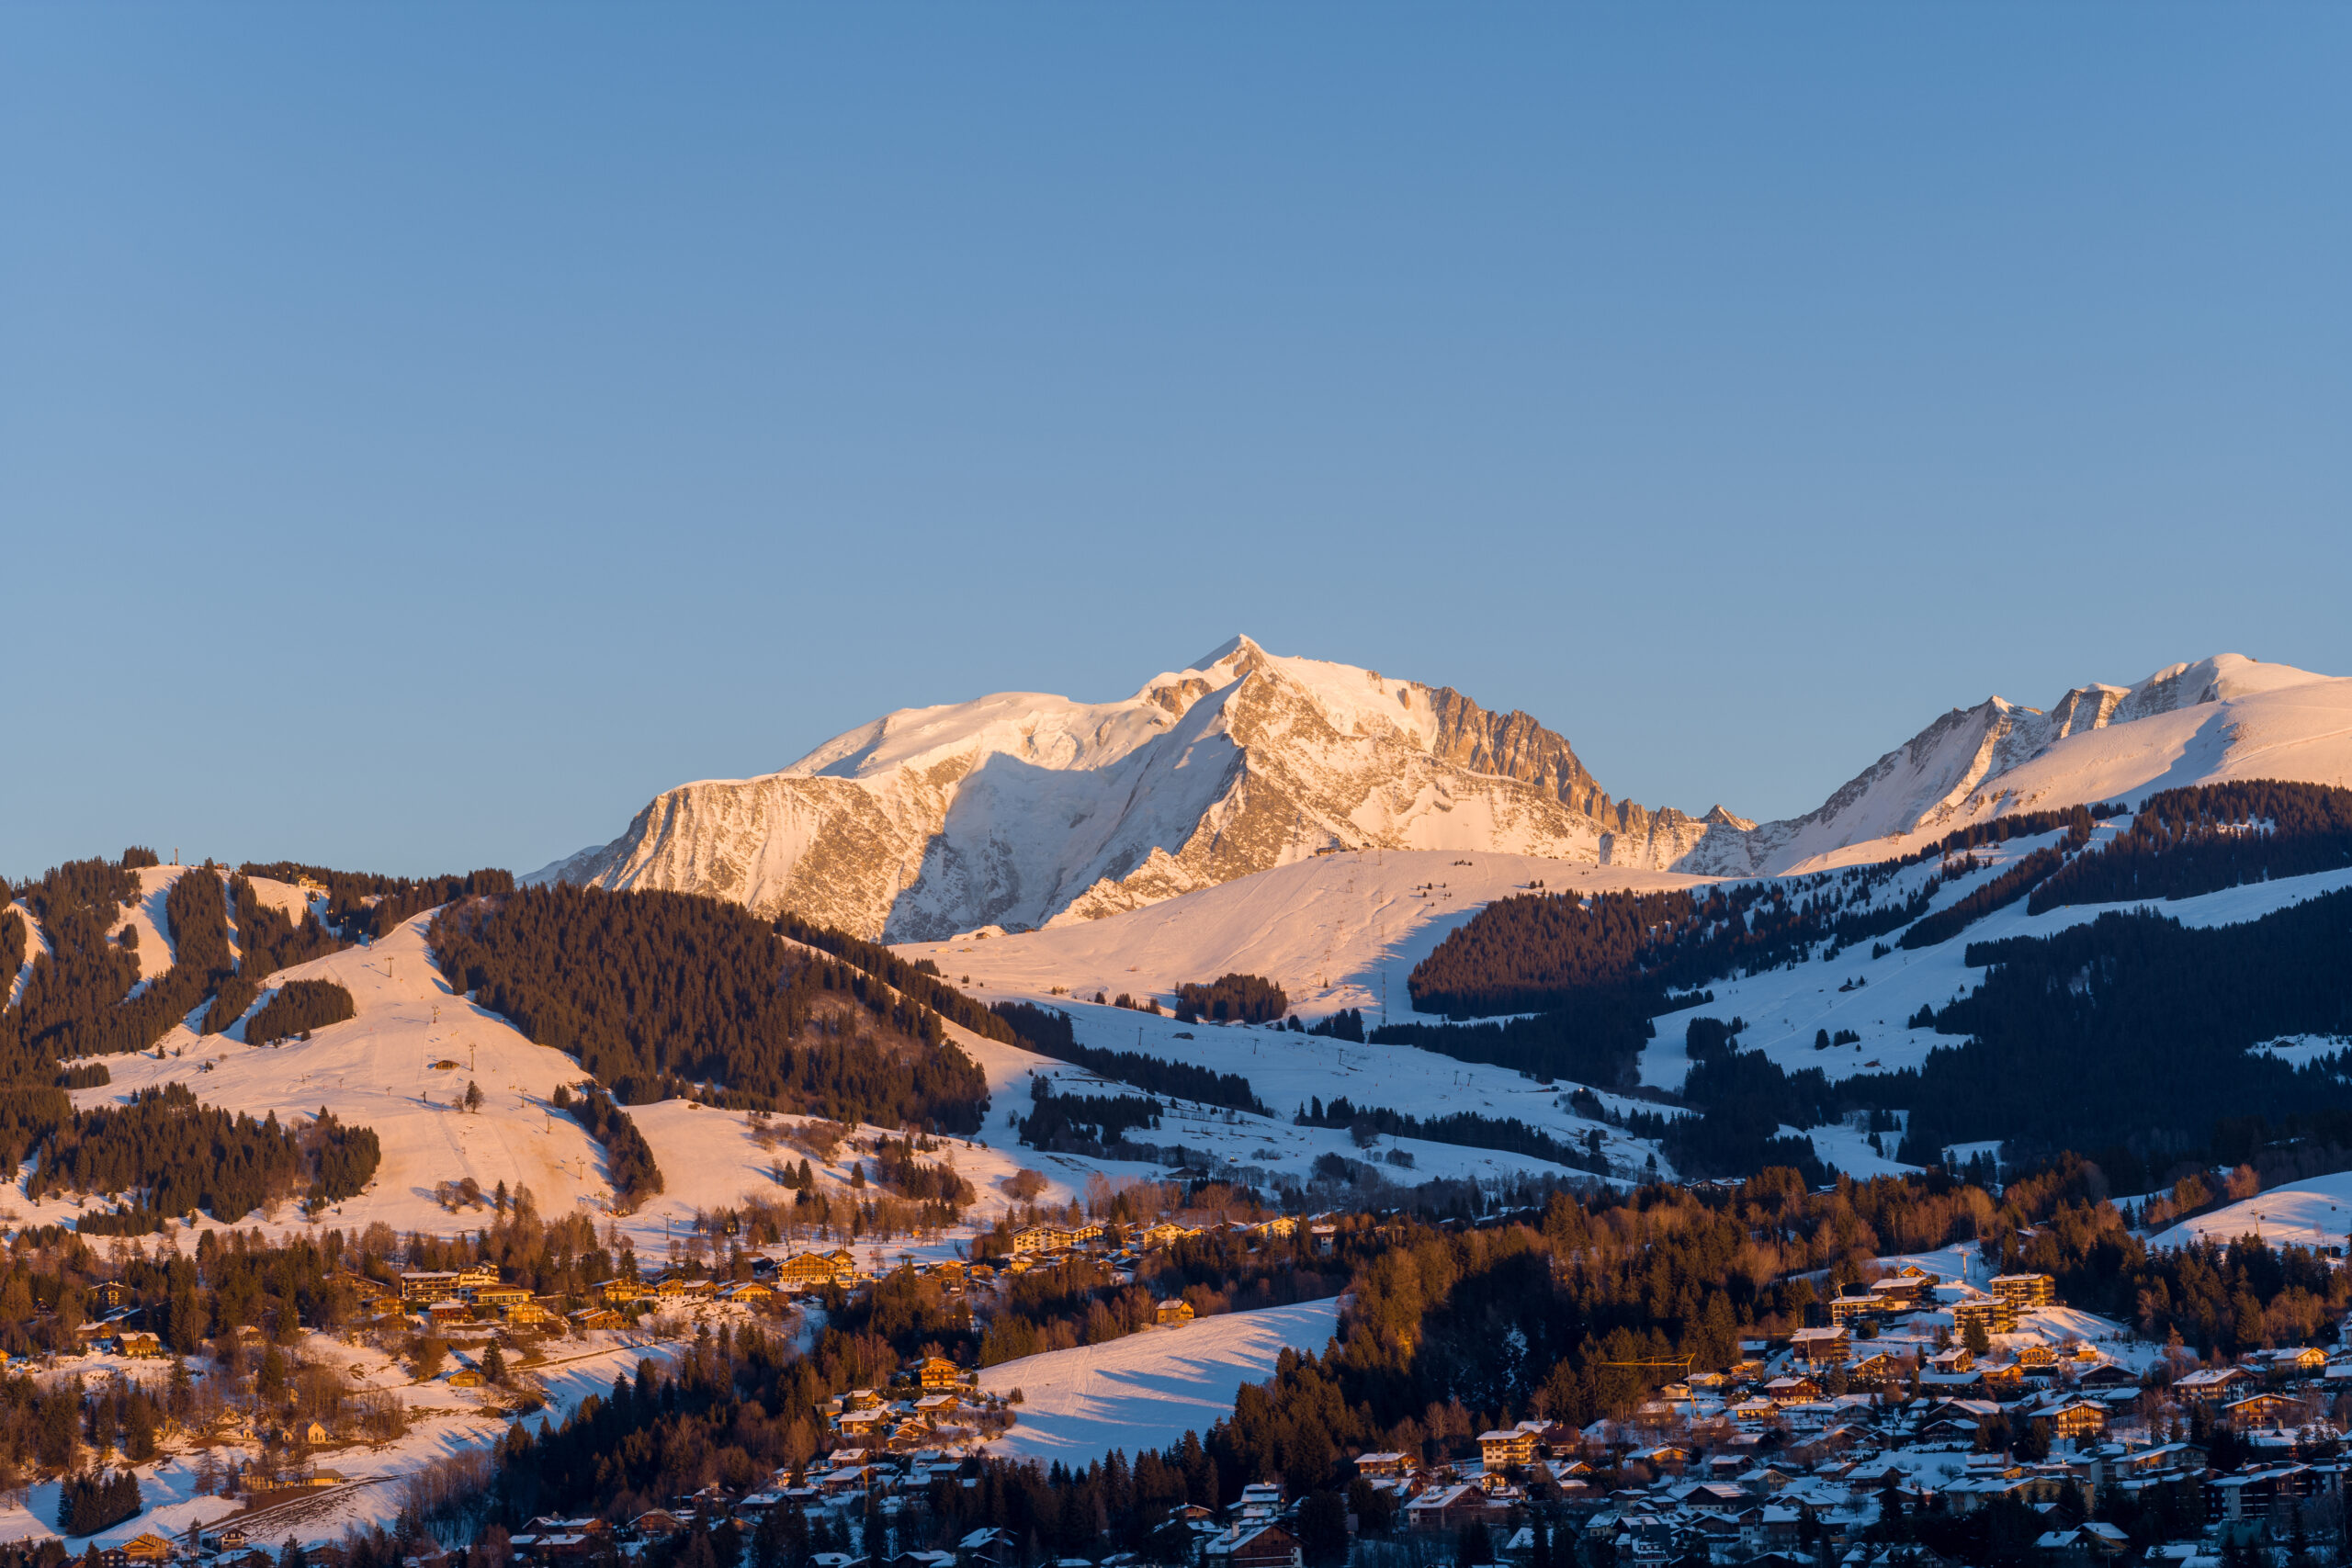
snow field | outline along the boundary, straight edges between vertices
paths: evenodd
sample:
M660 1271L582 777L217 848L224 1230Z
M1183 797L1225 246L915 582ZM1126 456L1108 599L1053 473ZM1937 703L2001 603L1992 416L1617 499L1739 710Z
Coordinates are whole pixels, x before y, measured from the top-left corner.
M1269 1378L1285 1348L1319 1353L1337 1328L1340 1302L1329 1300L1205 1317L1182 1325L1147 1329L1103 1344L1028 1357L983 1370L978 1382L984 1393L1023 1393L1015 1427L988 1447L1001 1457L1081 1464L1119 1449L1130 1455L1178 1442L1187 1430L1205 1433L1217 1420L1229 1416L1239 1387Z
M933 960L952 984L970 975L973 991L1061 1005L1051 990L1061 986L1074 998L1126 993L1171 1005L1178 986L1236 972L1258 974L1282 986L1295 1010L1311 1021L1348 1008L1361 1009L1376 1023L1385 997L1388 1019L1401 1022L1413 1016L1407 981L1413 967L1480 908L1542 880L1547 892L1657 889L1702 886L1703 878L1485 852L1364 851L1317 856L1103 919L1006 936L897 945L902 956Z
M2177 1248L2201 1240L2227 1244L2242 1236L2256 1236L2275 1246L2294 1245L2313 1247L2344 1247L2352 1230L2352 1170L2298 1180L2170 1226L2150 1238L2148 1245L2154 1248Z

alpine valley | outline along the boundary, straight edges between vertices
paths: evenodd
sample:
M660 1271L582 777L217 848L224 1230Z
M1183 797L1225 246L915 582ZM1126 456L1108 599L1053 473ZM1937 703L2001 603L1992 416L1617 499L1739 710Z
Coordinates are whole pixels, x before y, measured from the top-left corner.
M481 1568L626 1525L621 1555L797 1565L930 1540L907 1564L1034 1560L985 1530L1030 1530L1064 1558L1109 1532L1144 1561L1186 1562L1264 1519L1229 1513L1246 1484L1332 1562L1353 1529L1403 1531L1405 1498L1449 1485L1551 1529L1595 1483L1501 1456L1470 1471L1480 1423L1645 1487L1624 1422L1696 1432L1631 1366L1736 1371L1760 1339L1783 1371L1826 1288L1933 1272L1973 1303L1994 1270L2032 1261L2075 1303L2027 1325L2052 1347L2093 1337L2135 1396L2169 1332L2218 1357L2304 1337L2352 1292L2318 1250L2228 1266L2199 1238L2262 1221L2311 1249L2342 1246L2352 1127L2352 681L2222 654L2028 708L1998 698L1936 718L1802 817L1774 822L1634 804L1609 794L1558 732L1445 688L1234 641L1111 703L1012 693L886 715L758 779L688 783L655 797L614 840L520 877L494 867L407 878L293 862L175 864L136 846L0 886L0 1137L14 1170L0 1349L77 1362L112 1391L51 1412L59 1361L0 1384L0 1456L50 1492L0 1491L0 1540L197 1531L227 1517L217 1447L269 1537L340 1532L366 1568L394 1568L413 1536L497 1545ZM1914 1393L1887 1404L1887 1439L1944 1453L1917 1380L1959 1317L1889 1327ZM210 1354L210 1380L153 1395L197 1440L160 1450L132 1360ZM1804 1515L1874 1542L1933 1537L1868 1499ZM104 1443L147 1468L132 1487L80 1462Z

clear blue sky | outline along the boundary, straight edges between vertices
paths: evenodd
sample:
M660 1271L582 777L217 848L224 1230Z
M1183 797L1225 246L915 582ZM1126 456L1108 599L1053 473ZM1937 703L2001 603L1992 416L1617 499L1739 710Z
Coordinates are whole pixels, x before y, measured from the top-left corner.
M2352 674L2352 11L2340 6L13 6L0 11L0 599L6 660L0 874L129 843L408 872L541 862L613 835L662 786L770 770L879 711L1017 687L1107 699L1245 629L1268 645L1449 684L1562 729L1611 791L1653 804L1794 813L1945 709L1996 692L2028 703L2226 649Z

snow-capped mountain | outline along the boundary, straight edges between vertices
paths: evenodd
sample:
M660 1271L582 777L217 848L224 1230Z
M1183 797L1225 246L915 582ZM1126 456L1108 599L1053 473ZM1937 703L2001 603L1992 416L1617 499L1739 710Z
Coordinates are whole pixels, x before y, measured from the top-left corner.
M1493 714L1459 693L1346 665L1274 655L1239 637L1207 657L1106 705L1022 693L892 714L828 742L782 772L749 780L692 783L657 796L616 840L542 869L529 879L710 893L769 914L787 908L864 934L918 942L991 925L1015 931L1101 918L1329 852L1363 848L1498 852L1643 870L1747 876L1885 857L1969 822L2004 813L2133 796L2159 787L2254 775L2352 784L2352 682L2228 655L2168 668L2132 686L2081 685L2045 712L1996 698L1939 718L1800 818L1756 825L1716 807L1702 818L1611 799L1562 738L1522 713Z
M1158 676L1124 701L1091 705L1035 694L1001 694L954 705L899 711L828 742L777 774L687 784L656 797L615 841L545 868L529 880L685 890L735 898L765 914L786 908L869 935L927 941L992 924L1016 930L1100 917L1338 849L1381 848L1505 852L1580 862L1660 867L1684 858L1713 826L1748 827L1719 811L1706 820L1611 800L1561 738L1522 713L1492 714L1459 693L1349 666L1271 654L1243 636L1182 670Z
M2352 681L2227 654L2164 669L2132 687L2093 683L2070 690L2048 711L2014 705L1997 696L1972 708L1952 710L1840 788L1814 813L1746 829L1719 826L1671 869L1711 874L1775 874L1887 858L1970 823L2008 813L2141 797L2152 790L2254 777L2352 785Z

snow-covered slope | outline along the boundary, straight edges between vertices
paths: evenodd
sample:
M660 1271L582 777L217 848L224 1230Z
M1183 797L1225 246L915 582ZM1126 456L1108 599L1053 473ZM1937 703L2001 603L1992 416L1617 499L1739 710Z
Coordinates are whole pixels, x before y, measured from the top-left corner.
M1125 701L1091 705L1035 694L1001 694L956 705L901 711L833 739L775 775L688 784L657 796L614 842L553 864L526 879L701 892L736 899L764 914L787 908L861 933L901 941L937 940L987 924L1022 930L1116 913L1334 850L1372 847L1512 853L1651 867L1679 859L1706 832L1706 822L1611 801L1562 739L1522 714L1493 715L1457 693L1348 666L1272 655L1240 637L1187 669L1158 676ZM1718 810L1709 821L1742 826Z
M571 1057L530 1042L502 1018L454 996L425 952L426 914L409 920L370 947L350 949L290 968L276 978L331 978L353 995L356 1018L316 1030L311 1039L255 1048L232 1034L199 1037L183 1023L164 1037L158 1052L106 1057L111 1083L73 1094L81 1108L125 1100L141 1088L179 1081L208 1104L300 1126L321 1108L378 1132L383 1159L371 1187L323 1218L349 1230L379 1220L400 1230L443 1234L481 1222L481 1213L443 1209L435 1190L470 1177L487 1192L502 1182L530 1187L543 1212L608 1211L611 1195L602 1148L548 1102L555 1088L586 1076ZM697 1212L782 1191L770 1173L777 1152L761 1144L747 1116L677 1100L631 1109L665 1179L665 1192L620 1222L650 1255ZM958 1145L955 1157L986 1195L978 1217L986 1224L1008 1205L994 1185L1022 1163L1010 1156ZM31 1223L71 1222L80 1201L60 1193L30 1205L17 1194ZM469 1080L487 1096L481 1112L467 1114L458 1105ZM276 1216L274 1228L301 1224L291 1205ZM820 1169L820 1177L846 1184L846 1166Z
M1882 860L1909 852L1967 824L2003 815L2143 796L2154 790L2239 779L2271 778L2341 785L2352 784L2352 681L2227 654L2166 668L2132 687L2094 684L2072 689L2046 712L1993 698L1976 707L1951 712L1849 782L1812 814L1747 829L1717 825L1675 869L1731 874L1774 874Z
M2014 937L2045 937L2132 905L2068 905L2032 916L2022 900L1976 920L1950 941L1918 950L1894 949L1875 958L1871 948L1849 948L1831 960L1711 982L1713 1002L1656 1019L1657 1037L1643 1055L1643 1081L1661 1088L1679 1089L1690 1066L1681 1044L1691 1016L1746 1019L1743 1045L1764 1051L1786 1070L1820 1066L1832 1081L1868 1070L1917 1067L1931 1050L1958 1043L1954 1037L1905 1026L1922 1004L1939 1009L1982 985L1986 971L1964 962L1968 947ZM2324 894L2352 886L2352 871L2338 870L2247 885L2154 906L2161 914L2191 928L2245 924ZM1935 907L1947 907L2058 835L2018 839L1974 852L1984 869L1939 893ZM1815 1035L1851 1030L1860 1043L1815 1051Z
M1081 1465L1118 1449L1130 1454L1164 1448L1229 1416L1239 1387L1272 1377L1282 1351L1294 1348L1319 1354L1337 1329L1339 1303L1326 1300L1206 1317L1181 1326L1153 1328L1098 1345L1023 1358L989 1368L980 1374L980 1388L989 1393L1023 1393L1017 1424L990 1449L1003 1457Z
M1380 1009L1385 995L1396 1019L1410 1013L1406 978L1445 936L1487 903L1539 882L1554 892L1689 886L1703 880L1669 873L1571 864L1521 854L1381 851L1317 856L1099 920L1060 924L1043 931L902 945L906 957L933 960L953 982L971 976L976 992L1048 997L1056 986L1077 997L1125 992L1171 1004L1177 986L1238 971L1259 975L1281 984L1295 1010L1313 1019L1344 1008Z
M2352 1172L2339 1172L2295 1181L2171 1226L2150 1239L2151 1247L2176 1248L2199 1241L2226 1243L2255 1235L2275 1246L2299 1245L2322 1249L2344 1247L2352 1235Z

